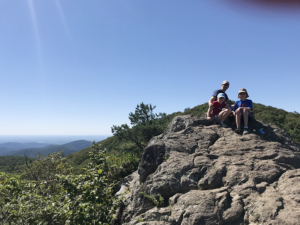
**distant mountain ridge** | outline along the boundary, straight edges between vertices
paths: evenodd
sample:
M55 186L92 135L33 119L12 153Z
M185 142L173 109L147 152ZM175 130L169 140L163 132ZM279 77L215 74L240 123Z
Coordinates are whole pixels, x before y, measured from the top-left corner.
M31 147L18 150L9 149L9 148L0 146L0 156L22 156L26 155L28 157L32 158L36 158L40 153L45 156L52 153L57 152L64 151L64 155L67 155L78 151L87 148L93 144L91 141L82 140L78 140L66 144L60 145L49 145L42 147L39 148L35 147ZM12 143L5 143L4 146L13 146ZM37 144L41 144L39 143L34 143ZM25 143L28 144L30 143Z
M75 141L65 144L59 146L63 146L70 149L77 151L84 149L91 146L93 143L90 141L82 140L79 140Z
M14 150L5 147L1 147L0 145L0 155L5 155L12 151Z
M42 148L47 146L51 144L47 143L43 143L33 142L26 143L14 142L6 142L8 143L4 143L0 144L0 149L3 148L7 148L13 150L19 150L29 148Z

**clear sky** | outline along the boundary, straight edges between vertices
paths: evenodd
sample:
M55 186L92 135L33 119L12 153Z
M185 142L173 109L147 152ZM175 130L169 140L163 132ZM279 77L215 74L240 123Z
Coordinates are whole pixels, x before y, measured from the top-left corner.
M0 0L0 100L1 104L0 119L0 135L111 135L111 126L128 122L128 113L134 111L136 105L142 102L158 106L156 112L170 113L190 108L208 101L213 91L220 88L223 80L230 81L230 87L227 92L230 99L236 100L239 88L246 87L253 102L269 105L289 111L300 111L300 105L297 101L300 90L300 5L291 1L286 5L277 0L278 4L269 4L270 1L201 0L87 0Z

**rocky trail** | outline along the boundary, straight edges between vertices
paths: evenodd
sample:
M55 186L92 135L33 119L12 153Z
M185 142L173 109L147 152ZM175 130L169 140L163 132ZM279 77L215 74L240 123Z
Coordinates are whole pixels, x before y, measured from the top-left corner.
M124 201L119 210L113 224L142 225L230 225L287 224L300 224L300 145L291 141L291 137L278 127L258 121L254 122L251 127L251 133L247 135L237 135L232 128L223 128L208 121L203 117L179 116L174 118L164 133L151 139L143 154L138 170L124 179L120 190L117 194L124 197ZM258 130L261 127L266 133L262 135Z

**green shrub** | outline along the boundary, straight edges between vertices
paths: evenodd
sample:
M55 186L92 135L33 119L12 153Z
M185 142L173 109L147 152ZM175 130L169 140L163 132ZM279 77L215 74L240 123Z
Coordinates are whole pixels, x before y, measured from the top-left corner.
M4 224L109 224L119 200L114 196L114 188L115 182L113 173L110 169L105 152L98 145L94 145L90 154L90 163L81 175L77 175L73 174L71 168L62 161L61 154L50 155L27 165L23 175L10 175L0 172L0 220ZM57 166L54 169L53 165Z
M159 194L155 195L157 196L151 195L147 195L146 193L142 192L139 193L141 194L148 199L153 202L156 206L157 207L163 207L164 205L164 198Z
M196 106L193 108L192 109L188 108L185 109L183 114L185 114L183 115L189 114L193 116L201 116L205 113L207 112L208 108L208 103L204 103L204 104Z
M164 124L160 123L157 119L163 119L166 117L166 113L161 113L157 114L152 111L157 107L150 105L142 103L136 106L135 113L129 113L129 117L130 123L133 126L131 127L125 123L120 126L113 125L111 129L113 134L120 140L124 140L132 142L136 144L140 149L142 151L152 137L158 135L162 133L164 129Z
M140 160L140 155L134 154L135 153L131 153L119 152L121 153L115 152L115 154L110 154L107 158L108 164L110 168L110 171L116 181L132 173L137 170Z
M279 109L274 107L262 105L263 104L254 103L253 106L255 113L255 118L263 121L267 123L273 124L281 128L291 135L292 139L296 142L300 143L300 114L297 112L288 112L282 109Z

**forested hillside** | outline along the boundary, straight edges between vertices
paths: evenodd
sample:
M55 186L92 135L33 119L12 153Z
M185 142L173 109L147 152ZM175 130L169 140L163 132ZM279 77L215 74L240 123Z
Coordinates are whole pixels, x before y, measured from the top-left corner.
M46 156L55 152L58 152L63 151L65 156L66 155L76 152L76 151L63 146L50 145L43 148L32 148L24 149L16 151L11 152L8 154L6 155L17 156L26 156L31 158L35 158L40 154L42 154Z
M0 170L1 172L12 173L17 173L22 171L21 168L21 166L25 164L26 161L24 156L0 156ZM34 159L30 159L29 157L28 161L32 161Z
M270 106L266 106L262 104L254 104L255 118L264 121L264 122L273 124L281 128L290 134L293 139L293 141L300 143L300 114L297 112L288 112L282 109L280 109Z

